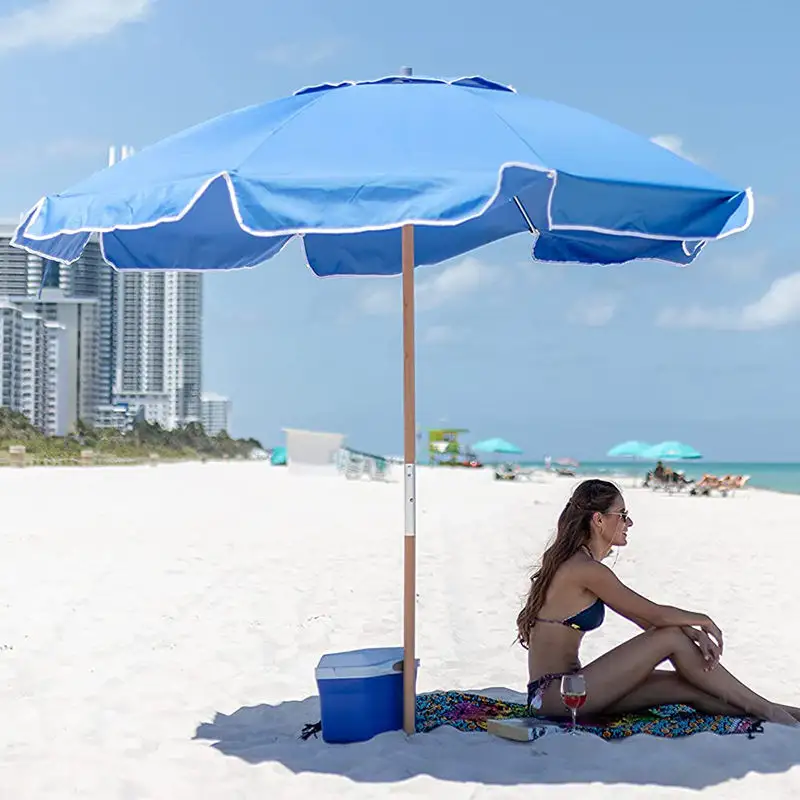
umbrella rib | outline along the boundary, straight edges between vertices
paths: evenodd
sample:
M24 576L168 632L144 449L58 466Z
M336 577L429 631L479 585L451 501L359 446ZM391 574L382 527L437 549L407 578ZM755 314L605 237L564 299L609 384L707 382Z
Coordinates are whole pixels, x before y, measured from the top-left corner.
M323 93L315 97L311 97L308 102L288 116L278 125L271 130L253 147L251 152L240 160L237 170L241 168L245 162L257 154L259 150L263 147L279 132L298 117L311 109L322 100ZM226 170L225 172L230 175L233 170Z
M513 198L514 203L520 212L522 216L528 227L531 234L537 234L538 232L531 220L523 205L516 195Z

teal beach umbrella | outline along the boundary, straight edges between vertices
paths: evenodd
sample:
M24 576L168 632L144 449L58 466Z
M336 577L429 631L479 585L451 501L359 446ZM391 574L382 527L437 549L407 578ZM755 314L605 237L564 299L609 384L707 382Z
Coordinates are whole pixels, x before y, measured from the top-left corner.
M473 451L498 454L521 454L523 451L513 444L501 438L491 438L477 443L472 446Z
M702 458L702 454L689 445L676 441L664 441L650 448L643 453L642 457L651 460L683 460L698 459Z
M641 458L645 452L649 450L652 446L647 443L635 440L631 440L616 445L607 452L607 457L622 457Z

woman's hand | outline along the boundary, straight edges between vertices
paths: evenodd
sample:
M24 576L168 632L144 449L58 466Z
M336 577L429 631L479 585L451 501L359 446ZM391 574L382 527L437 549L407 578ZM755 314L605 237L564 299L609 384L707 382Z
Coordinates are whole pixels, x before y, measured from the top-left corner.
M715 623L708 617L704 617L704 619L700 622L699 627L707 636L712 638L717 646L720 654L721 655L723 648L723 636L721 631Z
M683 627L684 632L699 648L706 663L705 670L708 671L713 670L720 661L722 650L721 646L704 630L691 627Z

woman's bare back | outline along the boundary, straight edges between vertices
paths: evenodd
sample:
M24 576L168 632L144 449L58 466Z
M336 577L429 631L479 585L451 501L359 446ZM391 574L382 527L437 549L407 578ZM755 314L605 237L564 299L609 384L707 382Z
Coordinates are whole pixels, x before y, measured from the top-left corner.
M533 681L546 674L566 673L580 669L579 650L584 633L561 623L583 612L598 600L595 596L587 592L571 579L575 563L589 559L587 555L579 553L562 565L554 577L536 622L530 632L528 647L529 680Z

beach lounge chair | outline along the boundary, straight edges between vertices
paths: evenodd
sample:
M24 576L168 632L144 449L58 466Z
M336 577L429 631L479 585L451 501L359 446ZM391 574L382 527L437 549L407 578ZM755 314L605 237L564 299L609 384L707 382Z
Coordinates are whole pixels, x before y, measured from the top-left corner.
M349 480L355 480L359 479L363 476L365 469L365 461L362 455L347 449L343 453L343 470L345 477Z
M643 484L644 487L648 487L655 491L661 489L667 492L679 492L689 487L695 485L693 481L686 478L684 473L679 471L675 471L669 468L662 468L662 471L656 470L648 472Z
M719 490L723 496L732 495L738 490L745 488L750 476L736 475L738 476L726 475L720 482Z
M496 465L494 472L494 480L515 480L518 476L518 468L516 465L509 463L504 463Z
M697 482L690 492L690 494L695 495L710 496L715 490L723 497L734 494L738 490L744 488L749 480L749 476L740 475L736 476L730 475L726 475L721 478L713 475L705 474L701 480Z
M720 490L723 484L721 479L714 475L708 474L704 474L700 480L698 480L690 491L690 495L701 496L710 496L711 492L715 490Z
M387 481L390 477L391 459L384 457L360 452L344 448L340 455L339 468L348 480L359 480L365 477L370 480Z
M374 457L370 457L366 459L366 470L369 477L372 480L386 481L389 477L389 463L387 459L379 456Z

